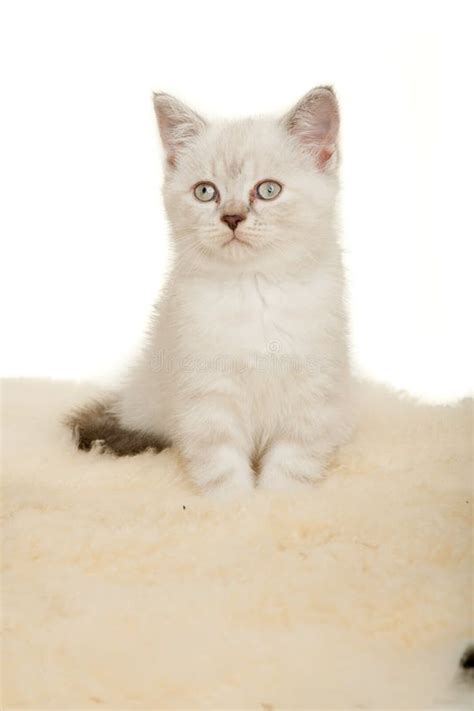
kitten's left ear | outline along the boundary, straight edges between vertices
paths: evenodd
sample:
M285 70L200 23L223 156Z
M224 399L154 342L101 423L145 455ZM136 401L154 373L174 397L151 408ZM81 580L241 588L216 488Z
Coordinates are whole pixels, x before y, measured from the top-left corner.
M166 93L153 93L153 101L163 146L165 150L168 163L173 167L176 163L177 157L181 149L201 131L203 130L206 124L204 120L195 112L176 98Z
M337 143L339 128L339 112L337 100L334 91L329 87L317 87L308 92L283 119L284 125L290 134L294 136L312 156L318 168L323 170L334 164L335 160L330 160L337 157Z

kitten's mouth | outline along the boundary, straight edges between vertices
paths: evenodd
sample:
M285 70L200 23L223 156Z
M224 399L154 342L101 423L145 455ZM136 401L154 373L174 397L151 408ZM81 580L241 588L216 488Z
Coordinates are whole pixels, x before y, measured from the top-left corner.
M245 245L247 246L251 246L250 243L238 236L234 232L232 237L230 239L223 243L222 247L224 247L230 244L235 241Z

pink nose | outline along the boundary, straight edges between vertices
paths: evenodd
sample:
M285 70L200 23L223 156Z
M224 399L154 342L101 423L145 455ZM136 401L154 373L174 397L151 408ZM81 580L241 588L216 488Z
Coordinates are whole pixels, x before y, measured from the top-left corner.
M237 227L239 223L246 219L246 215L236 214L232 215L223 215L220 219L228 225L230 229L234 231Z

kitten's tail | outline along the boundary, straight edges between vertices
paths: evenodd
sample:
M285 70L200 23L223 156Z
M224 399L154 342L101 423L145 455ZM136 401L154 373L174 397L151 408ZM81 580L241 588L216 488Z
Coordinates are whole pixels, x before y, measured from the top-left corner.
M158 452L169 445L154 434L125 428L121 424L114 408L117 402L117 397L113 395L100 400L96 400L82 407L75 410L65 418L64 423L72 430L77 447L81 450L90 451L95 446L101 451L108 451L118 456L126 456L135 455L146 450L153 450Z

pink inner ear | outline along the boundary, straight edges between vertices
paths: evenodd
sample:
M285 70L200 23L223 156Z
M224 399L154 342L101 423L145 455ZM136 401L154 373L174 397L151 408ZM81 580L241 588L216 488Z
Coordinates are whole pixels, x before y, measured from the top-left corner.
M170 165L174 165L175 163L176 145L172 138L171 124L168 118L164 115L160 115L158 119L159 128L163 143L166 153L167 160Z
M313 156L316 164L319 168L323 168L335 152L339 125L339 117L337 103L333 91L323 88L314 90L304 97L290 114L287 119L287 128L304 146Z
M317 152L316 159L317 163L319 167L323 168L334 153L334 149L330 150L327 148L322 148Z
M170 95L164 94L154 94L154 104L161 136L167 159L169 165L174 166L180 149L189 141L193 139L204 127L205 123L203 119L191 109Z
M326 126L308 126L300 130L296 129L293 133L305 146L312 155L318 167L323 169L336 150L335 139L331 134L330 128L326 123Z

